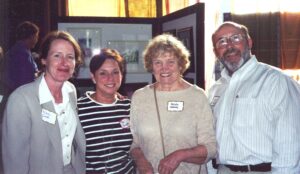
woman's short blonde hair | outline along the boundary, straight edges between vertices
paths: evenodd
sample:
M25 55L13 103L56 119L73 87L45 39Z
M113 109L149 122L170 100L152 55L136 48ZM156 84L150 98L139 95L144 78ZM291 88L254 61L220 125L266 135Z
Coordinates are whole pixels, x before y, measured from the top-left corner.
M153 72L153 58L155 58L165 53L169 53L173 54L176 59L178 60L178 64L180 68L180 73L182 74L189 68L190 64L190 59L189 61L190 53L188 50L181 41L180 41L175 37L169 34L162 34L155 37L151 40L150 40L143 53L144 61L144 66L147 71L151 73Z

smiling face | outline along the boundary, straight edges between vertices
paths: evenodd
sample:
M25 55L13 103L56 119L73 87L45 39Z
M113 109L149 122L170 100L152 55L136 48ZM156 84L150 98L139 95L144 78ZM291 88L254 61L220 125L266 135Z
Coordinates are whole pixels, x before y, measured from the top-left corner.
M180 71L180 67L178 63L178 59L172 53L168 52L164 52L164 53L158 55L158 57L154 58L153 58L152 62L153 74L157 82L161 85L166 86L170 86L175 85L180 81L181 77Z
M62 83L66 81L71 77L74 72L75 66L75 52L73 47L71 43L65 40L61 39L55 39L51 44L49 49L48 54L46 59L42 59L42 62L45 66L45 77L46 81L54 83Z
M122 73L118 64L118 62L112 59L106 59L100 68L96 70L94 74L92 72L91 75L92 79L96 84L96 90L97 96L100 96L106 98L114 98L117 92L121 85L122 79Z
M232 25L224 25L216 32L213 38L214 48L214 52L217 57L223 64L230 74L234 73L237 70L242 66L250 59L251 55L252 40L245 35L246 34L242 32L242 30Z

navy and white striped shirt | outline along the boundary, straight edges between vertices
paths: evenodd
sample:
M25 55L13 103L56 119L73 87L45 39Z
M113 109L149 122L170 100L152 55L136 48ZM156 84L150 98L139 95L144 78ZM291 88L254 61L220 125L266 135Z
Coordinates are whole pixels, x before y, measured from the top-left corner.
M108 173L112 174L117 173L121 174L134 173L134 168L133 161L129 154L130 146L132 143L132 135L130 131L129 123L130 103L130 99L118 100L111 104L103 104L94 100L90 97L93 92L87 92L85 96L78 99L78 112L80 121L86 136L86 162L87 172L91 172Z

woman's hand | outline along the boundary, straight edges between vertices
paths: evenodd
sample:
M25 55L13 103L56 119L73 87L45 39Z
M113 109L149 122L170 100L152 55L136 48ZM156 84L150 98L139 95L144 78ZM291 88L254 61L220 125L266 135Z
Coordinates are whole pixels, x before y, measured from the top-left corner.
M152 166L147 164L143 164L145 165L138 165L137 168L139 172L139 174L154 174Z
M182 160L182 155L181 151L176 151L163 158L160 162L158 168L159 174L172 174L177 168L181 162Z
M139 148L135 148L131 150L131 155L133 158L137 167L138 172L141 174L154 174L152 165L151 164L145 157L141 149Z
M159 174L172 174L177 168L180 164L182 162L184 162L196 164L203 164L205 161L208 153L206 147L203 145L199 145L197 146L192 148L182 149L175 151L168 155L160 161L158 168Z

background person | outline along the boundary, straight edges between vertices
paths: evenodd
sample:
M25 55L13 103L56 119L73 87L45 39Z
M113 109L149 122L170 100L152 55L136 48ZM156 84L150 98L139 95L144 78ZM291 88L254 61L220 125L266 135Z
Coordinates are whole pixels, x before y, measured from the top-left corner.
M209 91L209 98L216 120L216 134L218 146L218 154L217 158L218 168L218 174L250 173L289 174L296 174L300 173L300 165L299 161L300 157L300 94L299 85L293 80L284 74L278 69L263 63L258 62L255 56L251 54L252 40L245 26L232 22L225 22L217 28L212 37L215 55L225 67L221 73L221 77Z
M3 72L4 64L4 51L0 45L0 117L1 121L0 122L2 122L2 117L5 106L6 100L6 93L5 89L6 91L5 85L3 79L3 75L2 77L4 70Z
M75 87L71 83L67 81L73 74L76 64L81 63L81 53L80 48L76 41L68 32L55 31L48 34L45 38L41 46L40 52L42 63L45 67L44 72L36 81L25 85L15 90L9 97L4 115L2 137L2 149L4 173L11 174L81 174L85 173L85 137L77 115L76 107L76 100L77 100Z
M1 66L0 73L1 71L0 77L2 77L3 70L4 56L4 51L2 47L0 45L0 68Z
M96 85L96 91L89 91L82 97L78 101L79 117L86 136L86 156L87 174L120 173L120 174L131 173L135 173L133 161L129 154L130 146L132 143L132 135L130 131L129 124L130 100L128 99L119 100L117 91L119 90L122 81L124 70L124 60L116 50L112 49L102 49L100 54L93 56L90 63L91 78Z
M35 47L39 37L39 27L33 23L28 21L25 21L18 25L16 29L16 42L8 51L5 56L4 74L4 81L6 84L7 89L8 87L9 94L18 87L22 85L26 84L30 82L33 82L36 76L35 75L38 71L37 65L31 53L31 49Z
M206 96L203 90L196 86L189 83L182 78L182 75L189 66L190 62L188 59L190 55L188 51L180 41L171 35L163 34L156 37L150 41L144 52L145 68L154 75L157 82L138 90L133 94L130 117L131 117L131 127L134 137L131 153L136 163L139 174L152 173L169 174L171 173L180 174L184 173L193 174L206 173L206 165L201 165L201 170L199 164L204 164L212 157L214 157L216 152L216 144L213 126L213 116Z

